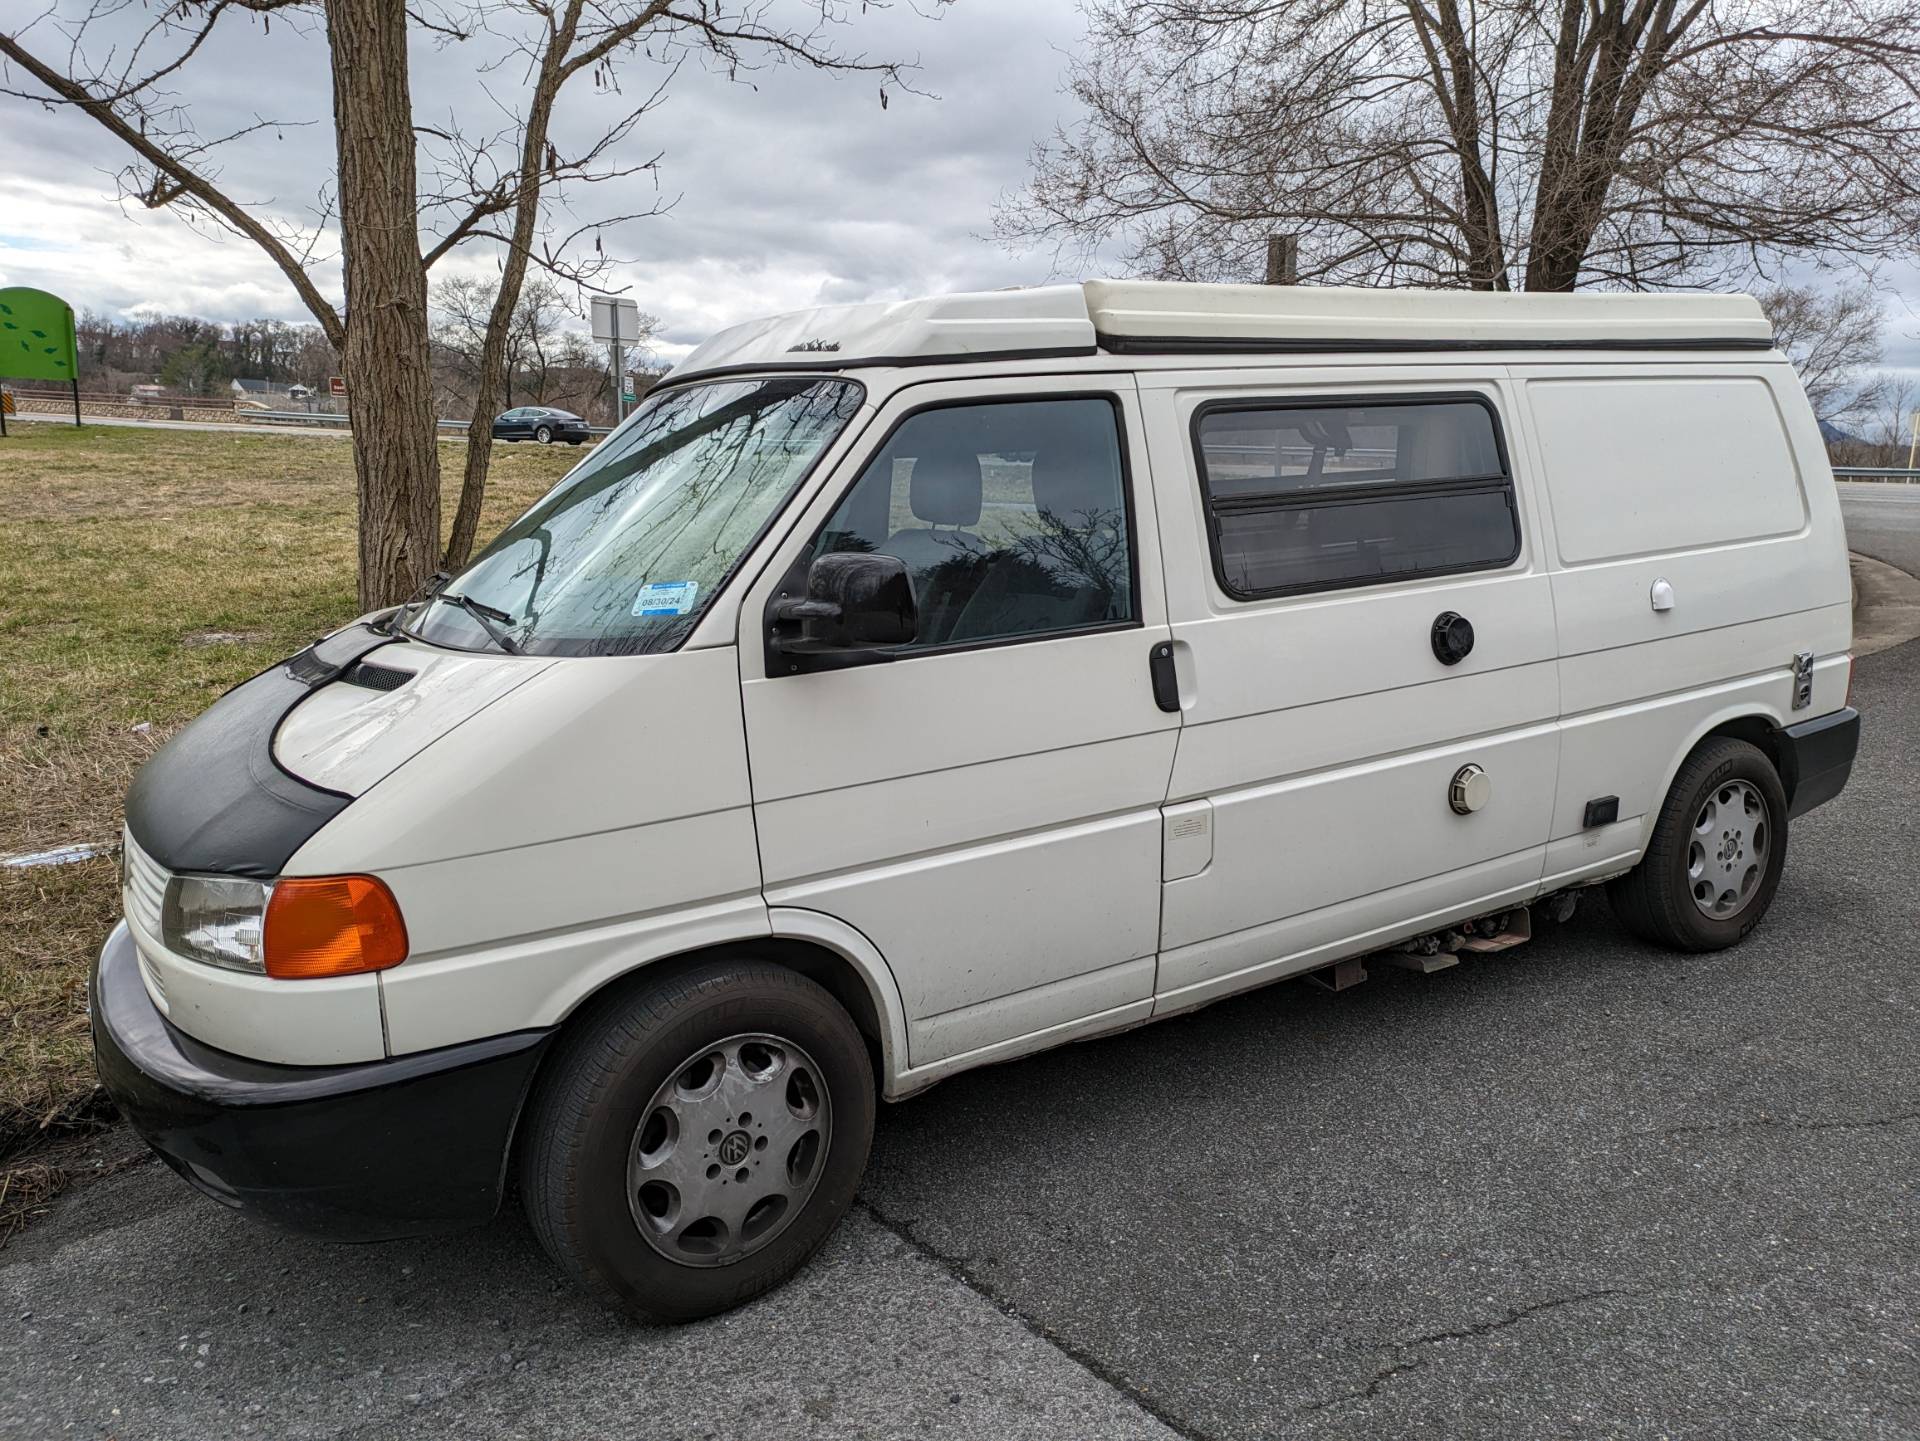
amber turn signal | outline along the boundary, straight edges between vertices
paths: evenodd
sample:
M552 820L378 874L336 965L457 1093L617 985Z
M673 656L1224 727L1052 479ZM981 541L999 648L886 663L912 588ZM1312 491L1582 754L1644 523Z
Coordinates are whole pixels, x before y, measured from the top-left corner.
M303 979L352 975L385 969L400 963L408 954L408 937L398 905L386 885L372 876L290 877L275 883L265 914L263 941L264 965L268 976L285 979Z

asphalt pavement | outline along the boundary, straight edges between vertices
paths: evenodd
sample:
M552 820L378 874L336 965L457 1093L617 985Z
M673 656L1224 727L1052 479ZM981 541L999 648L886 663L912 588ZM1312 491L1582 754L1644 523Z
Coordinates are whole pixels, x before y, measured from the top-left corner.
M1920 1023L1920 878L1912 859L1920 751L1920 643L1859 661L1852 699L1865 715L1864 749L1845 795L1794 824L1785 882L1766 922L1739 948L1698 958L1656 951L1625 936L1597 894L1529 945L1427 976L1375 966L1369 983L1335 996L1292 982L1138 1031L955 1079L882 1115L870 1172L854 1215L796 1283L740 1312L674 1331L629 1327L561 1285L514 1215L466 1238L352 1249L288 1239L244 1224L148 1163L82 1188L0 1256L0 1435L152 1437L1209 1437L1912 1437L1920 1433ZM1914 500L1847 497L1856 544L1891 561L1920 543L1920 486Z
M1920 484L1900 483L1839 483L1838 487L1846 520L1850 549L1898 567L1911 575L1920 576Z

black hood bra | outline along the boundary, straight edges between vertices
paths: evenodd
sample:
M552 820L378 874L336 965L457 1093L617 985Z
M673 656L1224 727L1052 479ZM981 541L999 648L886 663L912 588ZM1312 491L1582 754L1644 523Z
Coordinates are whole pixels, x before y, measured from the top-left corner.
M282 719L315 688L335 680L368 652L392 642L392 637L358 624L313 645L230 690L171 739L138 772L125 801L126 824L134 841L158 865L168 870L274 879L299 847L348 804L351 797L310 784L284 771L273 757L273 742Z

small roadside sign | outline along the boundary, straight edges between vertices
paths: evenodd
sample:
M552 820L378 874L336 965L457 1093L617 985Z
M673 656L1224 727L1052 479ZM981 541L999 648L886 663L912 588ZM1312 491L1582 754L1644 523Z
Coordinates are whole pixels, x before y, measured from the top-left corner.
M591 296L590 301L590 317L593 337L596 342L620 344L630 343L639 339L638 302L627 297Z
M336 375L329 378L328 389L330 395L336 397L345 397L347 393L346 383L344 377Z
M610 345L616 398L615 417L616 425L624 419L627 406L634 403L635 395L629 392L625 375L624 352L629 344L640 340L637 302L631 298L593 295L590 299L590 317L593 340Z

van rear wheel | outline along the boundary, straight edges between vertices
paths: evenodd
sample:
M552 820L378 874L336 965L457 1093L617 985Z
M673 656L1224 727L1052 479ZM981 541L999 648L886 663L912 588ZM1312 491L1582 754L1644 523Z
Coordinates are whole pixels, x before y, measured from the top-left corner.
M1752 930L1768 909L1780 880L1787 847L1787 799L1769 757L1750 743L1722 736L1705 741L1682 764L1656 822L1647 851L1634 871L1612 883L1608 895L1623 923L1642 938L1677 950L1702 951L1731 947Z
M849 1208L869 1151L875 1112L874 1078L865 1043L845 1010L819 985L784 968L749 958L712 963L609 998L583 1017L543 1072L526 1115L519 1176L526 1213L545 1250L581 1285L639 1320L689 1321L737 1306L786 1280L819 1248Z

